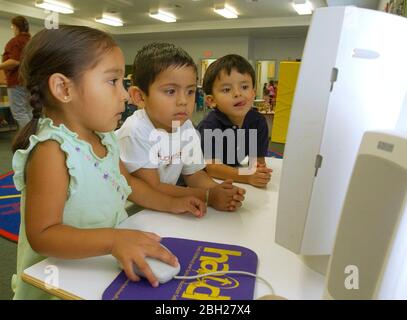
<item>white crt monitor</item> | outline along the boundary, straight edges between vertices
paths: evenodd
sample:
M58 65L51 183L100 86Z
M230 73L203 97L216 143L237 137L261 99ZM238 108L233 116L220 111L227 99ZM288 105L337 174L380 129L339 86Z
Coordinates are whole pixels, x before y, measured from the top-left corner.
M326 278L325 299L407 299L407 132L388 131L390 132L366 132L359 150L348 190L345 199Z
M338 223L342 206L363 133L368 130L394 129L398 122L407 93L407 41L401 40L407 37L407 18L381 12L348 6L323 8L317 9L314 13L307 37L294 97L285 149L276 222L275 239L277 243L298 254L305 255L329 255L332 251L335 233Z

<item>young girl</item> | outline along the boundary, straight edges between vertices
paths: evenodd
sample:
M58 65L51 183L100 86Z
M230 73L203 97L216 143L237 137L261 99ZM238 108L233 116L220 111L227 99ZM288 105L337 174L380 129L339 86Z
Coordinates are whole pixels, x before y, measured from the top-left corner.
M76 259L111 254L119 260L127 276L134 281L140 280L133 272L133 262L145 273L151 285L157 286L158 282L144 260L146 255L176 266L177 258L159 246L160 236L151 233L113 228L127 217L124 207L127 198L147 208L176 213L190 212L198 216L204 214L206 209L202 201L192 197L173 198L155 191L142 181L130 176L119 159L118 147L113 132L124 109L124 103L128 96L122 85L125 64L122 52L107 33L86 27L66 26L57 29L43 30L36 34L27 47L20 71L31 96L30 104L33 108L33 117L16 139L13 146L14 156L13 160L14 180L18 189L22 191L20 237L18 245L17 274L13 276L12 285L15 294L14 299L31 299L50 298L47 294L23 282L21 276L23 270L48 256L66 259Z

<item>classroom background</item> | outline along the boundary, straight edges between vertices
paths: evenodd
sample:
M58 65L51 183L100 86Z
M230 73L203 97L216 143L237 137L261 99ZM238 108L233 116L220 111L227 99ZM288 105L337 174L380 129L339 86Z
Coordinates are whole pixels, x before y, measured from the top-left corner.
M18 0L10 1L0 0L0 48L3 48L11 37L10 20L13 16L22 15L28 19L32 36L42 29L46 23L81 24L99 28L112 33L124 53L126 61L126 73L125 86L129 87L131 83L130 78L133 56L142 46L153 41L164 41L179 45L191 55L198 67L198 88L192 121L196 126L210 110L204 103L204 96L200 88L205 71L209 65L219 57L231 53L238 54L248 59L256 71L256 99L254 105L266 118L270 129L269 144L270 155L283 157L291 105L308 29L312 15L298 15L293 9L290 0L271 0L257 1L253 0L217 1L196 0L162 1L99 1L95 0L83 1L61 1L75 10L72 14L56 14L35 6L35 1ZM10 112L4 75L0 70L0 178L11 171L11 142L17 131L17 126ZM10 284L11 275L15 272L16 262L16 242L0 237L0 299L10 299L12 295ZM392 0L362 1L321 1L312 1L314 7L342 5L355 5L369 9L382 10L401 15L407 16L407 1ZM234 5L238 14L237 19L227 19L213 13L212 8L227 4ZM94 20L104 14L122 19L123 26L115 27L98 23ZM166 23L150 17L160 9L165 10L179 19L173 23ZM123 115L122 121L138 108L129 102ZM270 95L270 81L274 86Z

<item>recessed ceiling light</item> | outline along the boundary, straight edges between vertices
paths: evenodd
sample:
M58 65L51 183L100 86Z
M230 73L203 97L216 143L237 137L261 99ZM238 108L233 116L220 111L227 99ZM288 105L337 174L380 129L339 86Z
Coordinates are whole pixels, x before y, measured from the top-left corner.
M232 7L226 4L216 4L214 8L214 11L218 14L228 19L237 18L238 18L238 14L236 10Z
M170 23L171 22L176 22L176 18L173 14L157 9L159 10L151 11L149 12L149 16L155 19L166 22Z
M64 14L72 14L74 11L72 7L70 5L56 1L51 0L48 0L44 1L36 1L34 6L47 10Z
M313 6L311 2L307 0L294 0L292 4L294 8L299 15L307 15L312 14L313 8Z
M95 18L95 21L101 23L113 26L123 26L123 22L120 18L111 16L104 14L100 17Z

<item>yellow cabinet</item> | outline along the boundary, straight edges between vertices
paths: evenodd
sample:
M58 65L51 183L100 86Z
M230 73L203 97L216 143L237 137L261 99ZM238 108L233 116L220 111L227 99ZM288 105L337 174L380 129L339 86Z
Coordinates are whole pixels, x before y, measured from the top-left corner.
M271 141L277 143L285 143L286 139L292 104L294 95L300 66L300 62L288 61L281 61L280 65L279 77L275 111L273 122Z

